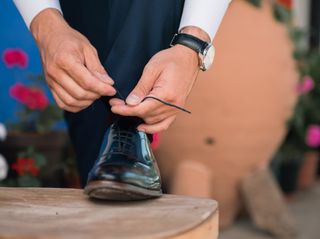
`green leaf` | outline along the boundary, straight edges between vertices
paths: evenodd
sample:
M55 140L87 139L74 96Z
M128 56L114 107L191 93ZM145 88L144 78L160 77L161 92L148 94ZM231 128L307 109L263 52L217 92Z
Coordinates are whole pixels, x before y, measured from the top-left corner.
M52 131L54 125L61 120L62 120L62 112L56 105L52 104L51 104L39 114L39 116L36 121L37 131L41 133L49 132Z
M17 182L16 180L11 178L8 178L2 181L0 181L0 186L3 187L17 187Z
M19 187L40 187L41 185L41 184L40 180L35 177L31 175L22 175L24 176L19 176L17 179L17 183Z
M247 0L249 3L257 7L261 7L262 1L263 0Z
M44 155L43 155L39 153L35 154L34 158L36 165L40 168L46 165L47 161Z
M291 11L287 9L281 5L280 5L276 3L273 6L273 13L275 18L279 21L283 23L289 24L290 23L292 18Z

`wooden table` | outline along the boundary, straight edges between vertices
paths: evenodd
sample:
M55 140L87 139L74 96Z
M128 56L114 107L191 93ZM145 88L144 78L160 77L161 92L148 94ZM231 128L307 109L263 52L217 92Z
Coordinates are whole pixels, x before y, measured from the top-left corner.
M217 204L214 200L171 195L166 195L158 199L133 202L111 202L90 200L83 194L82 190L74 189L28 188L0 188L0 238L21 239L43 238L48 239L75 238L80 239L84 238L147 239L167 238L174 239L216 239L218 235L218 215Z

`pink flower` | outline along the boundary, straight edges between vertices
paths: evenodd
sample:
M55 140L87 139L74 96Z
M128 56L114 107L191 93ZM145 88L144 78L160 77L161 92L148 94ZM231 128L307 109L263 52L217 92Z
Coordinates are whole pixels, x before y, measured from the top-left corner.
M318 125L310 125L307 130L306 137L306 143L309 147L314 148L316 148L320 146L320 126Z
M17 100L19 102L25 105L30 109L37 110L42 110L46 108L48 106L49 102L47 97L41 89L27 87L21 84L22 83L18 83L16 84L10 88L10 96Z
M28 63L28 55L21 49L11 49L7 48L3 53L3 55L2 57L5 64L8 68L12 68L16 66L22 69L27 67Z
M160 138L158 133L154 133L156 134L153 134L153 140L151 144L151 148L154 150L155 150L159 147L160 143Z
M310 92L314 87L314 83L313 79L309 76L304 76L302 82L298 84L297 89L298 93L303 94Z

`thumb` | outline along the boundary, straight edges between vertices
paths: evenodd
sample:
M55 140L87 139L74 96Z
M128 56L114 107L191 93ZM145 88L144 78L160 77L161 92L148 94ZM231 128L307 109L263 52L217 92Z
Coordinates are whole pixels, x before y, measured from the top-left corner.
M93 47L88 47L88 48L84 50L85 62L85 64L88 70L96 77L102 81L103 81L110 84L114 84L114 82L107 73L100 61L98 55L96 51Z
M139 81L135 87L126 99L126 103L133 106L137 105L149 94L153 87L155 82L157 79L159 74L156 69L152 68L151 67L147 65L144 70L142 75Z

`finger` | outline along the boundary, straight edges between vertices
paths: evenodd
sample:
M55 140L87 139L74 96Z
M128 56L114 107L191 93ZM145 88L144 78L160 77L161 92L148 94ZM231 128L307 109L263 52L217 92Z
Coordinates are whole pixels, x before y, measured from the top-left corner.
M150 116L146 118L144 118L145 123L148 125L153 125L159 123L167 118L171 117L171 116L175 115L175 112L170 111L165 113L164 113L153 116Z
M91 73L93 74L93 75L98 78L102 81L104 81L109 84L112 85L114 85L114 82L107 73L105 73L103 74L95 71Z
M144 69L143 73L137 85L136 86L129 95L126 100L126 103L133 106L138 104L143 100L145 96L149 94L152 89L154 84L160 73L160 72L156 66L149 64L144 68Z
M110 106L125 105L125 101L122 100L117 98L113 98L109 100L109 102Z
M115 104L110 106L112 106L111 110L113 113L125 116L137 116L141 118L145 118L147 117L154 116L165 113L166 112L174 112L178 111L174 108L166 105L158 101L151 99L147 99L147 100L143 102L136 106L132 106L123 104Z
M138 107L131 106L127 105L122 105L118 104L120 105L115 105L111 106L111 111L115 114L121 115L124 116L139 116L139 111L137 109Z
M91 100L78 100L73 97L64 90L63 87L62 87L54 81L51 81L50 85L50 89L54 92L65 105L69 107L75 107L84 108L92 104L93 101Z
M144 118L156 117L160 115L164 115L173 114L177 113L179 111L177 109L171 106L169 106L161 102L154 99L148 98L150 99L147 99L140 104L138 105L136 110L138 114L139 117Z
M150 99L147 99L140 104L139 103L140 111L141 112L146 112L145 116L157 116L155 115L163 114L169 111L176 111L176 109L161 102L154 99L148 98Z
M84 62L87 68L92 72L98 72L102 74L106 74L106 72L100 61L96 50L93 46L89 45L83 48L84 56Z
M114 82L107 73L105 69L102 65L99 59L97 52L95 48L91 46L84 48L84 58L85 64L88 70L95 76L101 80L112 85L114 84Z
M136 106L132 106L124 104L117 104L111 105L111 111L116 114L118 114L124 116L136 116L142 118L148 117L151 111L159 106L158 102L152 102L149 104L151 104L150 108L144 104L142 104L142 103Z
M61 99L59 97L53 90L52 93L52 94L56 102L59 107L60 108L66 111L75 113L80 111L84 108L76 107L72 107L65 105Z
M175 116L170 116L172 117L167 118L164 120L158 123L151 125L146 124L142 124L137 127L138 130L141 131L151 134L152 134L164 131L168 129L168 128L175 119Z
M90 91L85 90L78 85L66 72L61 71L56 74L54 81L58 84L69 94L74 98L78 100L94 100L100 97L100 95Z
M116 90L108 83L96 77L82 64L78 62L75 62L72 67L67 70L68 73L84 90L91 91L102 96L112 96L116 94Z

